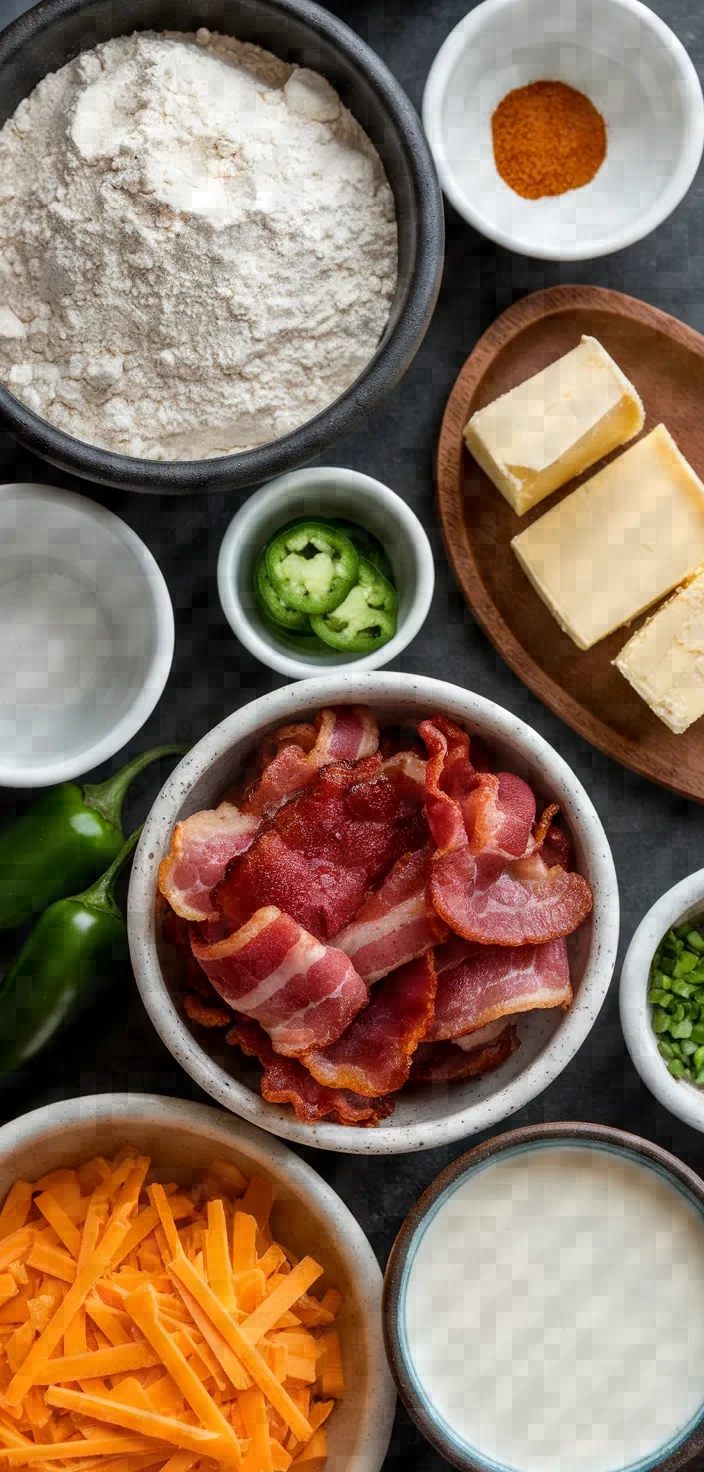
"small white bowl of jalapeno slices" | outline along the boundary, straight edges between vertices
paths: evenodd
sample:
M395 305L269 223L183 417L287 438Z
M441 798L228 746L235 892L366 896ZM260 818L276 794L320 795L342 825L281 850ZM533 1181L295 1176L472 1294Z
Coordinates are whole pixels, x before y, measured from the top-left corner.
M233 631L248 650L269 667L292 678L303 678L353 663L356 670L376 670L397 656L415 637L427 616L434 588L434 564L428 538L417 517L397 494L373 478L349 469L325 467L292 472L269 483L251 497L232 520L223 540L218 561L218 589L223 610Z

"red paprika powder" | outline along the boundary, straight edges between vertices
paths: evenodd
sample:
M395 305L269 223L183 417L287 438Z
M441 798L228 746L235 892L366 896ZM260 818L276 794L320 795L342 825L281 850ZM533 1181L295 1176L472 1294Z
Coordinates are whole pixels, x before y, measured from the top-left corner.
M523 198L531 199L559 195L587 184L596 174L606 155L606 127L601 114L584 94L562 82L545 80L534 82L510 92L504 97L492 116L492 137L497 170L507 185Z

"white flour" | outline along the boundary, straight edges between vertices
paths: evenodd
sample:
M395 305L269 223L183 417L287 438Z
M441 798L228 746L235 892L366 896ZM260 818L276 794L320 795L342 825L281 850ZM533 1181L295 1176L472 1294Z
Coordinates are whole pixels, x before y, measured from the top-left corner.
M0 378L26 405L78 439L147 459L189 459L235 452L279 437L317 414L350 385L372 356L388 317L396 281L397 239L393 198L377 153L325 79L234 39L199 30L197 36L148 33L110 40L44 79L0 131Z

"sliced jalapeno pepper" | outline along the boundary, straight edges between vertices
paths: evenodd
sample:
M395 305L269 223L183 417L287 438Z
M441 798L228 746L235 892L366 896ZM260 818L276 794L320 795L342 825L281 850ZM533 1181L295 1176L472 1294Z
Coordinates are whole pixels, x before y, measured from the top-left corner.
M311 628L328 645L343 652L363 654L369 653L389 641L396 631L397 617L397 597L394 589L373 564L365 558L360 558L358 580L342 603L330 613L311 616Z
M295 632L310 632L310 622L307 614L288 607L280 598L271 584L267 575L265 553L261 554L255 573L255 591L260 608L269 620L282 629Z
M267 578L274 591L288 608L304 614L322 614L332 611L341 603L357 580L359 561L356 549L344 532L321 520L308 519L285 528L270 541L265 552Z
M364 557L378 569L391 585L395 587L395 579L390 561L382 544L371 532L357 524L345 519L333 518L331 524L338 527L350 538L360 557Z

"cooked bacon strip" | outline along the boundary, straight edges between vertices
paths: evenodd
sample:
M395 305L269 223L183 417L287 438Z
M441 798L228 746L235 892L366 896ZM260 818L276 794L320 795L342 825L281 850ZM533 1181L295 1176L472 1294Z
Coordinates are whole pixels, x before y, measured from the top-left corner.
M563 829L551 822L541 847L541 856L549 868L559 864L565 871L570 872L574 866L572 848L569 839Z
M411 1082L429 1082L459 1080L478 1076L501 1066L519 1046L515 1023L502 1023L498 1036L485 1040L468 1051L453 1042L420 1043L413 1060L411 1074ZM483 1028L483 1034L489 1031Z
M435 1011L426 1035L427 1042L461 1038L500 1018L529 1010L569 1006L572 998L566 943L563 937L542 945L504 946L480 946L458 964L444 968L441 947L437 954L438 977Z
M549 869L537 852L529 858L514 862L487 885L478 884L475 870L472 888L468 883L466 866L462 855L444 856L434 869L430 892L437 910L456 932L484 945L494 944L509 947L531 944L540 945L571 933L582 923L592 908L592 894L587 881L576 872L567 873L558 865Z
M258 816L271 815L286 798L309 785L324 766L336 761L356 761L374 754L378 750L379 734L376 722L369 708L358 706L342 706L321 710L316 719L316 740L309 749L306 733L303 744L289 740L290 734L302 729L294 727L282 728L274 738L283 743L277 754L265 768L258 782L243 804L243 812Z
M209 1004L200 996L188 993L183 998L184 1009L188 1018L199 1025L208 1028L227 1026L232 1020L232 1013L221 1006Z
M535 846L539 848L543 844L553 819L559 814L560 809L558 803L550 803L543 811L540 818L534 826L533 835Z
M471 850L477 858L478 875L485 881L501 871L511 860L528 856L535 848L532 831L536 813L535 798L528 784L513 773L477 773L477 785L461 805Z
M161 861L158 879L159 889L177 915L193 923L217 919L217 912L211 900L211 891L224 876L229 864L249 848L259 826L259 818L244 813L231 803L223 802L214 810L202 810L176 825L169 854Z
M323 1049L318 1048L305 1054L303 1060L317 1082L335 1088L350 1089L365 1096L374 1097L397 1091L408 1080L412 1056L420 1040L426 1033L433 1011L436 983L432 954L429 952L388 976L375 987L368 1005L352 1022L334 1044Z
M427 839L427 828L419 803L404 798L396 782L381 774L382 758L378 753L355 764L335 762L322 770L308 789L292 799L279 810L270 827L260 835L244 858L233 867L213 897L228 932L241 927L258 908L272 905L292 916L312 935L327 943L356 916L371 887L378 883L401 853L419 848Z
M369 984L376 982L393 970L422 955L447 936L447 928L438 916L427 895L430 867L431 849L427 846L414 853L403 855L390 872L379 889L363 904L354 921L335 937L333 943L350 957L358 973Z
M426 762L418 753L412 750L398 752L385 758L382 767L382 774L394 782L399 795L422 804L425 800L425 782Z
M541 944L574 931L591 910L592 898L588 882L579 874L565 872L559 865L549 869L538 853L511 859L511 849L519 849L530 811L524 792L512 816L509 810L510 801L518 803L520 778L493 789L488 784L499 780L486 773L476 779L475 786L466 791L471 775L465 735L439 719L422 723L420 729L430 753L426 771L426 813L437 848L432 860L430 892L436 910L456 933L479 943L504 945ZM463 816L467 809L474 818L471 842ZM529 851L533 845L528 825ZM485 797L473 797L478 789Z
M324 1046L336 1039L368 999L367 988L344 952L320 943L287 914L272 906L259 909L245 925L226 939L209 945L193 937L193 953L219 994L235 1010L258 1021L269 1034L276 1050L292 1057L314 1046Z
M332 1119L341 1124L372 1127L393 1112L394 1102L392 1098L365 1098L351 1091L330 1089L317 1083L304 1066L296 1060L283 1057L275 1052L267 1035L256 1023L242 1021L237 1023L226 1036L226 1042L240 1047L246 1055L257 1057L264 1069L261 1085L262 1097L272 1103L287 1103L292 1105L298 1118L308 1123L316 1123L324 1119Z

